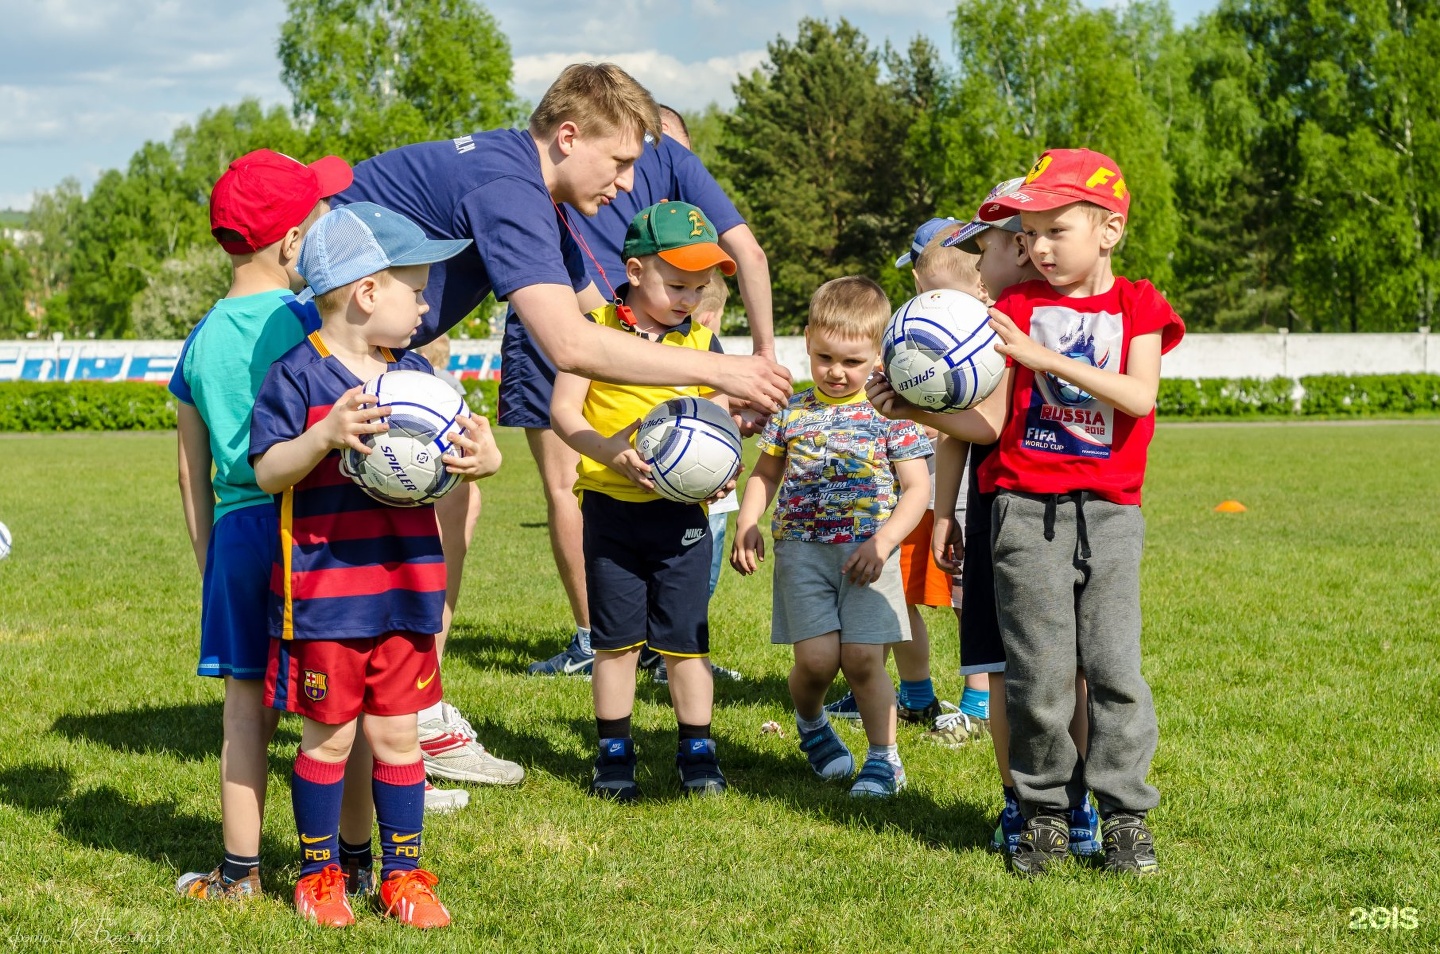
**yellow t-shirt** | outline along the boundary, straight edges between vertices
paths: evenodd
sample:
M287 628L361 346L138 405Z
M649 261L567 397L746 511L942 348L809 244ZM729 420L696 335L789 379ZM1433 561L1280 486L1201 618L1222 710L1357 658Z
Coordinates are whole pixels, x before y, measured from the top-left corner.
M626 385L592 381L582 408L583 417L603 436L609 437L641 418L661 402L678 397L705 396L713 392L698 386L664 386ZM578 476L575 486L577 496L590 489L623 501L640 502L661 499L658 493L643 491L621 474L604 464L582 456L577 469ZM721 351L718 340L710 330L697 322L688 320L665 333L655 346L688 348L704 351ZM590 319L602 326L636 333L619 319L614 303L590 312Z

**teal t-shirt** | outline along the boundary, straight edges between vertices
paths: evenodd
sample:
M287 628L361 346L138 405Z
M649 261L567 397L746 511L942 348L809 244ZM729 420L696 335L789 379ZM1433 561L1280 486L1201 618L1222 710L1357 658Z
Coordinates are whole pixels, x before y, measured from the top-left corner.
M289 290L280 289L218 301L187 336L168 388L176 398L195 407L208 428L215 471L213 485L216 498L214 520L241 508L272 503L273 497L259 489L248 457L252 411L262 383L272 363L320 327L314 304L299 302Z

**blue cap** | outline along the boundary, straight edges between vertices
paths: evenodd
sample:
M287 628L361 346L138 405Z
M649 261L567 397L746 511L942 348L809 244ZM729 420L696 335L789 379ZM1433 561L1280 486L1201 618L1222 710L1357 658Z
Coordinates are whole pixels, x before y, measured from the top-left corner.
M898 258L894 264L898 268L910 264L918 257L925 247L940 231L957 223L956 219L949 217L937 217L929 220L916 229L910 250Z
M982 221L978 215L942 244L946 247L958 247L961 251L978 255L981 251L974 237L990 228L996 228L1006 231L1018 233L1022 230L1019 214L997 221ZM983 206L998 198L1011 194L1023 186L1026 180L1023 176L1003 181L996 185L981 204Z
M402 214L372 203L359 202L329 211L313 225L303 240L297 267L309 286L299 297L305 301L391 267L432 264L451 258L471 244L471 240L432 240L413 222Z

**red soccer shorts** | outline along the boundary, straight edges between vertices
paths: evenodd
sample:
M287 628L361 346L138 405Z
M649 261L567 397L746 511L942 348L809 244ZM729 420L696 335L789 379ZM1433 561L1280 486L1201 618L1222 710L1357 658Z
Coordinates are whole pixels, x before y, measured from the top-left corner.
M363 712L379 716L408 715L440 702L442 696L439 663L433 635L397 631L373 638L337 640L271 640L265 687L265 704L329 725L346 724Z

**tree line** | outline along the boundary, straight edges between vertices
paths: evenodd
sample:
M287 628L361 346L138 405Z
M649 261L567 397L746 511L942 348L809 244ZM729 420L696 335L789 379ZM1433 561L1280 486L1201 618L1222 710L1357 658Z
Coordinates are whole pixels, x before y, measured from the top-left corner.
M742 209L771 259L778 331L797 332L811 291L828 278L855 272L877 276L896 300L911 294L909 278L892 265L916 225L935 214L967 219L991 185L1024 172L1045 147L1087 146L1119 162L1133 191L1131 222L1119 256L1119 272L1155 281L1196 331L1403 331L1431 325L1440 262L1440 3L1409 0L1225 0L1191 26L1177 27L1164 0L1093 10L1076 0L959 0L950 19L951 66L933 40L919 36L904 49L875 45L848 21L801 20L793 35L775 38L761 67L734 80L735 105L689 116L695 149ZM528 107L513 92L510 46L491 15L473 0L289 0L278 52L293 107L264 110L253 100L210 110L163 142L146 142L123 169L106 172L86 196L72 180L37 196L26 227L38 238L18 245L0 241L0 335L32 332L109 337L179 337L226 287L227 263L208 236L208 189L232 157L264 145L307 160L331 152L355 161L397 145L523 122Z

